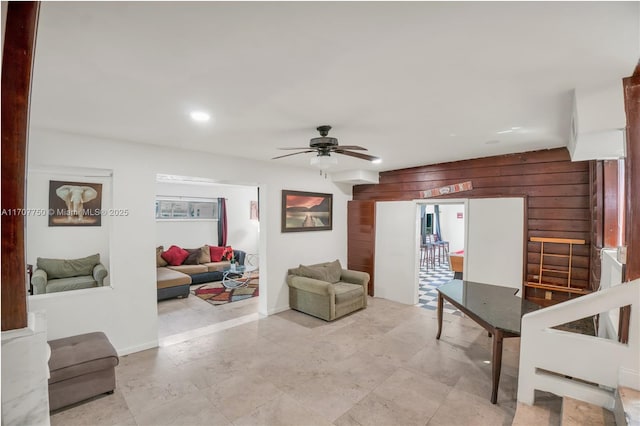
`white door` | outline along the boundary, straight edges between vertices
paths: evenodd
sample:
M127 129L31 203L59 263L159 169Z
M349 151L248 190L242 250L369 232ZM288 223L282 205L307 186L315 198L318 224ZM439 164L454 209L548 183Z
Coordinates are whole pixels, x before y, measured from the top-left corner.
M374 292L375 296L402 303L414 305L418 302L419 236L419 220L416 203L412 201L401 201L397 202L376 202L376 217L375 264L375 285Z
M469 199L468 208L468 223L467 246L465 250L465 264L464 280L522 289L523 280L524 198L513 198Z

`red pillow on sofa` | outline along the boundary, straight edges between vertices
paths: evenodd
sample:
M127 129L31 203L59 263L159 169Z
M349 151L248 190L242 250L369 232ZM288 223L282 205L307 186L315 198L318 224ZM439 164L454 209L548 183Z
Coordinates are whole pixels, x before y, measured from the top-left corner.
M218 262L222 261L222 256L224 252L225 248L226 247L210 246L210 256L211 262Z
M169 249L161 254L161 257L171 265L174 266L180 266L189 255L189 252L173 244Z

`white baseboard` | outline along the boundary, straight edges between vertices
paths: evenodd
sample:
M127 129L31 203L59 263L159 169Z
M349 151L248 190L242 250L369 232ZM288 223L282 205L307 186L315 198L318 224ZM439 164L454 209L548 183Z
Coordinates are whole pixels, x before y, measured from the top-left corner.
M124 348L116 348L116 353L117 351L118 356L123 356L134 353L158 347L159 343L157 339L138 345L128 347Z
M267 315L273 315L287 310L291 310L289 306L284 306L282 307L278 307L270 309L267 311Z

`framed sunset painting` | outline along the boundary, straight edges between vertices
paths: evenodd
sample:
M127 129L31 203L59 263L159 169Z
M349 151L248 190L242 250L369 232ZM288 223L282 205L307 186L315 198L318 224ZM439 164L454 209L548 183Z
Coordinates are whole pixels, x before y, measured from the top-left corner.
M332 230L332 206L333 194L317 193L297 191L282 190L282 211L281 228L282 232L296 232L307 231Z

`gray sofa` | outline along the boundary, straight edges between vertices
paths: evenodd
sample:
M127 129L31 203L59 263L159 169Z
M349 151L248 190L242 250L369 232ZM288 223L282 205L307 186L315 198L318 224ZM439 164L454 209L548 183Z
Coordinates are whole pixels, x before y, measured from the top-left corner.
M287 283L289 287L289 302L291 308L328 321L332 321L345 315L360 309L367 308L367 287L370 277L368 273L344 269L343 270L338 260L335 261L306 266L304 265L288 270Z
M103 286L108 273L105 267L100 262L100 254L96 254L79 259L59 259L37 258L37 268L34 272L31 278L31 282L33 289L33 294L41 294L96 287Z
M222 281L224 272L230 268L230 262L226 261L201 263L193 265L184 265L172 266L165 263L162 267L158 260L157 267L157 300L160 301L172 298L177 298L188 297L190 292L190 285L218 281ZM237 264L244 265L246 254L243 250L234 250L234 259ZM159 246L156 250L157 258L159 251L163 248Z

